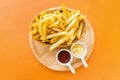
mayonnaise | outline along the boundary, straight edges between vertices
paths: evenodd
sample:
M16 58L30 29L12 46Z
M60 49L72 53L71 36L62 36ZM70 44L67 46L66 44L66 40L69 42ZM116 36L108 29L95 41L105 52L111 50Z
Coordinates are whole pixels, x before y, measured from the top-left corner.
M79 57L84 53L84 49L82 45L78 44L76 44L72 47L72 51L75 56Z

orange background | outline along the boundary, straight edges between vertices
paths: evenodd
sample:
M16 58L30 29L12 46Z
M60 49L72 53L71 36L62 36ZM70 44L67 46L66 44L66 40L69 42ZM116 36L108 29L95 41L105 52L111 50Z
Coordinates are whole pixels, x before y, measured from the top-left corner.
M0 80L120 80L120 46L119 48L120 42L120 21L119 23L120 17L120 1L114 0L0 0ZM87 17L91 24L94 30L95 34L95 46L93 52L91 56L87 62L89 66L86 70L83 66L76 69L76 74L74 75L70 72L59 72L51 70L39 63L32 53L32 52L29 45L29 40L28 36L29 30L29 26L31 21L36 14L42 10L52 7L56 6L60 6L63 3L72 8L81 10L82 13L87 15Z

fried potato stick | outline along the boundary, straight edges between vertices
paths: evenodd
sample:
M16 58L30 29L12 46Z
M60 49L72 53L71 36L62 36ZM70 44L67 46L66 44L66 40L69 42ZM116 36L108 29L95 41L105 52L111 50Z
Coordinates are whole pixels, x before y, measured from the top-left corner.
M80 39L83 26L83 23L80 23L80 26L78 30L77 37L79 39Z
M52 16L54 14L47 14L42 17L45 18Z
M63 31L62 30L58 28L52 28L52 30L59 32Z
M64 15L66 12L66 7L63 3L62 8Z
M70 38L67 42L67 45L70 45L74 40L76 38L77 32L75 32Z
M41 37L43 34L43 27L41 22L39 22L39 27L38 27L40 35Z
M50 43L54 43L58 41L60 38L61 37L55 37L51 39L50 42Z
M42 30L43 34L43 38L42 36L43 42L45 42L47 33L47 24L45 22L43 25L43 32Z
M34 35L38 32L37 29L38 28L35 28L30 32Z
M56 27L59 23L59 21L57 21L55 22L49 26L48 25L49 28Z
M52 45L51 45L49 49L50 51L53 50L58 47L62 44L66 42L68 38L67 36L63 36L61 39Z
M59 32L57 33L48 35L47 38L48 39L59 36L67 35L69 33L65 32Z
M80 14L80 11L77 11L76 14L73 15L66 20L66 25L67 25L76 17Z
M77 18L73 19L69 25L67 26L65 31L69 31L76 22L78 20L76 19Z

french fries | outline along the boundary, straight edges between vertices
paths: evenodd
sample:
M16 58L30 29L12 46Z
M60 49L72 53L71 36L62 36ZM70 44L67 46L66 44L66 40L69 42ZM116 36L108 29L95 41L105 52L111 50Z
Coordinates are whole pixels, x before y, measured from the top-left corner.
M30 32L34 35L38 32L37 29L38 28L33 28L35 29Z
M65 40L66 42L68 38L69 37L65 36L63 37L54 44L52 46L51 45L49 49L50 51L53 50L62 44L65 43Z
M65 31L69 31L76 22L78 20L76 19L77 18L73 19L69 25L67 26Z
M58 32L62 32L62 30L58 28L53 28L51 29Z
M66 20L66 25L67 25L76 17L80 14L80 11L77 11L76 14L73 15Z
M51 34L47 36L47 39L54 38L52 37L57 37L69 34L66 32L58 32L60 33Z
M84 34L84 33L86 29L84 26L84 25L83 21L86 16L81 14L79 10L75 10L71 11L67 9L65 5L62 5L62 10L54 10L50 12L44 11L42 11L37 17L36 15L30 27L31 33L34 39L44 43L47 44L51 44L50 48L49 49L49 50L53 50L58 47L62 45L67 45L65 46L71 45L74 41L75 40L80 39L82 34Z
M70 45L76 37L77 33L77 30L74 35L73 33L72 35L67 43L67 45Z
M66 7L63 3L62 8L64 15L66 12Z
M83 26L83 23L81 23L79 29L78 28L77 38L80 39L81 34Z
M54 43L58 41L60 38L61 37L55 37L51 39L50 42L50 43Z
M39 29L39 33L41 37L43 34L43 27L41 22L39 22L39 28L38 26Z
M47 34L47 24L45 22L43 25L43 32L42 30L43 34L43 39L42 37L43 42L45 42Z
M57 21L55 22L49 26L48 25L49 28L56 27L59 23L59 21Z

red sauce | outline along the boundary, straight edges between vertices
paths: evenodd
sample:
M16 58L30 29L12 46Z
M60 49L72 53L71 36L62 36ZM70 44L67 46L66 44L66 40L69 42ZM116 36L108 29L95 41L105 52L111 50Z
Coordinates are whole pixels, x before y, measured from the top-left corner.
M60 52L59 52L58 56L58 60L62 63L66 63L69 62L71 57L69 52L68 52L64 50Z

